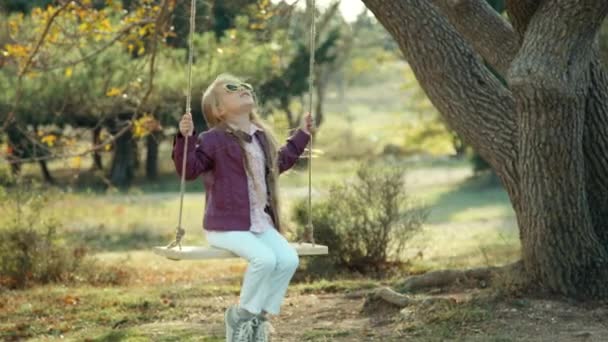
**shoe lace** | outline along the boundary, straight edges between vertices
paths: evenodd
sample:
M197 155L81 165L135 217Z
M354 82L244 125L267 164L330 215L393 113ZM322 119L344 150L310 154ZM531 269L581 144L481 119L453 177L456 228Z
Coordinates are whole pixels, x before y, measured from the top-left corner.
M239 322L239 324L235 332L235 342L249 342L254 335L255 327L259 324L255 318L248 320Z
M255 318L258 322L254 341L257 342L268 342L270 334L274 332L274 328L273 327L270 323L265 317L260 317L262 318Z

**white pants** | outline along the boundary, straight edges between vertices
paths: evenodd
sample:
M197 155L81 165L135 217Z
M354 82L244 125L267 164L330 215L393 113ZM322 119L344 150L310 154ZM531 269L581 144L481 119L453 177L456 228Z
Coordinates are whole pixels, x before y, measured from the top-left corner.
M206 231L207 240L211 246L229 250L248 261L248 266L244 276L243 284L241 290L239 303L240 307L254 314L258 314L263 310L270 314L278 315L289 284L299 264L299 259L296 251L281 234L273 228L261 233L254 233L250 231L228 231L224 232L214 231Z

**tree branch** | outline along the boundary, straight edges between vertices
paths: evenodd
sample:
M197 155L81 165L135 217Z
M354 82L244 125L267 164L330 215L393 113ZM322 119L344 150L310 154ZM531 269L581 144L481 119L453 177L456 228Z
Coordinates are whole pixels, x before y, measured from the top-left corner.
M450 22L463 36L467 41L484 59L488 63L501 74L504 75L508 69L519 48L519 42L518 37L512 26L489 5L486 0L433 0L432 3L447 17Z
M542 1L536 0L506 0L506 8L512 25L516 32L518 33L519 41L523 39L529 23L532 17L536 12L541 2Z
M53 13L46 22L45 27L36 44L33 50L29 55L23 67L18 74L14 100L12 110L8 114L0 130L0 132L5 131L12 121L13 121L15 113L19 104L21 96L23 76L26 74L35 57L38 53L43 43L49 32L51 27L58 15L66 9L70 5L70 1L67 1Z
M517 174L515 168L516 152L516 127L513 118L514 102L511 94L485 66L482 60L439 12L435 7L426 1L418 0L389 1L371 0L362 0L397 41L419 82L431 101L442 114L451 128L478 151L483 158L487 160L501 177L511 196L516 196L517 192L513 187L516 183Z

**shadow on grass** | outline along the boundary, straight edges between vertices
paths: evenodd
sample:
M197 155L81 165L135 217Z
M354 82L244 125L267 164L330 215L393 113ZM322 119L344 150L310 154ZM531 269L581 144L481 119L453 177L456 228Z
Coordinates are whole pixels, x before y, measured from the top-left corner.
M107 181L104 177L108 171L97 171L91 170L83 171L76 176L74 170L64 169L53 170L53 175L55 182L52 186L64 190L68 190L78 193L105 193L109 188ZM146 193L174 193L180 190L180 176L173 171L160 171L157 177L152 180L146 178L144 174L138 173L135 177L129 189L121 189L121 191L140 191ZM200 179L195 181L188 181L186 187L186 192L200 192L205 190L202 182ZM39 182L43 181L37 173L32 173L24 175L24 179L31 179Z
M512 216L514 214L507 194L497 178L494 174L489 173L469 178L448 192L441 194L435 202L430 204L433 209L429 218L429 223L438 223L450 221L453 215L457 214L469 209L483 210L489 207L504 207L498 215L502 217Z
M162 245L170 241L172 232L166 231L162 233L153 231L146 227L138 227L128 230L118 230L108 229L102 225L89 228L76 232L72 232L65 236L67 242L74 245L79 244L84 244L91 250L95 252L108 251L106 252L127 251L137 249L146 249L154 245Z

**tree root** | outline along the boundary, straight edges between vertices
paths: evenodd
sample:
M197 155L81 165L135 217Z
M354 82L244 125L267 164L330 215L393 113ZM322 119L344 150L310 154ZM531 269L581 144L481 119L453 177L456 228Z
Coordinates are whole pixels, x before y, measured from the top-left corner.
M494 267L480 268L465 270L447 270L435 271L424 274L409 277L397 286L402 292L406 292L419 291L424 289L450 286L456 284L470 284L474 282L481 287L486 287L495 282L500 282L503 284L513 284L515 279L519 279L522 266L521 261L501 267ZM454 299L443 297L427 297L419 299L398 292L388 287L380 287L371 291L367 290L367 305L378 300L389 303L400 308L418 304L428 305L443 302L448 303L453 303ZM360 292L356 295L361 295L364 293Z
M518 277L522 266L520 261L501 267L489 267L464 270L444 270L429 272L421 275L411 276L407 278L401 283L396 286L402 292L411 292L418 291L430 288L445 287L457 284L469 284L474 283L478 287L485 288L497 280L507 281L509 279L513 280Z
M388 287L380 287L368 294L364 307L369 307L374 306L374 303L383 302L389 303L396 307L401 308L416 305L430 305L438 303L454 303L454 299L443 297L434 297L416 298L399 293Z

